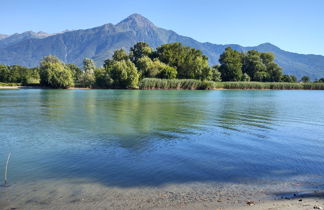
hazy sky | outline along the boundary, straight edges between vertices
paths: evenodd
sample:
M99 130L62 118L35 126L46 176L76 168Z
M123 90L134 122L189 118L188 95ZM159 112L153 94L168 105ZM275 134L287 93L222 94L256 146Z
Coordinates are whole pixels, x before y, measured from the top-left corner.
M0 33L6 34L19 33L29 30L38 31L44 31L49 33L58 32L68 29L85 29L109 23L117 23L133 13L139 13L146 17L159 27L173 30L179 34L191 37L199 41L220 44L239 44L245 46L253 46L266 42L270 42L285 50L302 53L324 54L324 0L113 0L14 0L0 0L1 9L0 16Z

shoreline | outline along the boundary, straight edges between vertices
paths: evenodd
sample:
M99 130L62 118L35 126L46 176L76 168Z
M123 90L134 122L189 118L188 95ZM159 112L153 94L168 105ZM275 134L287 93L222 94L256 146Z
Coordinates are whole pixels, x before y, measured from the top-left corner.
M275 210L312 209L316 206L320 208L324 207L324 191L317 190L303 191L302 189L292 188L291 184L286 184L272 185L268 184L260 185L230 184L220 185L213 183L204 183L172 184L160 186L141 186L122 188L124 187L109 186L83 179L65 180L43 180L27 183L15 183L7 188L0 187L0 209L45 209L69 209L74 210L91 209L95 208L100 209L169 209L173 210L180 209L186 209L190 210L201 209L213 210L217 209L270 210Z
M274 89L268 88L222 88L202 89L193 89L173 88L168 89L162 88L147 88L139 89L141 88L135 89L122 89L102 88L88 88L76 87L72 87L64 89L60 88L59 89L55 88L44 87L36 86L0 86L0 91L1 89L3 90L7 89L10 90L29 89L40 89L59 90L153 90L151 91L158 90L205 90L209 91L212 90L324 90L322 89L309 89L303 88L305 89L297 88L277 88L279 89L273 88Z

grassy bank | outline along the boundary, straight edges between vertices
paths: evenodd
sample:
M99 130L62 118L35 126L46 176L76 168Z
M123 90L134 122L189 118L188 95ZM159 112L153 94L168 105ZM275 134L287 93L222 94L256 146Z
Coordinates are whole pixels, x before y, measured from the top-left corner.
M167 89L188 90L204 90L227 89L264 89L287 90L296 90L300 89L309 90L324 90L324 83L297 83L275 82L221 82L205 81L190 79L164 79L148 78L144 78L139 84L139 89L147 90L160 89L169 90ZM20 87L23 85L20 83L4 83L0 82L0 87ZM30 88L45 88L38 85L40 84L36 84L23 87ZM83 87L76 86L73 88L81 88Z
M9 87L18 86L22 86L22 84L20 83L6 83L0 82L0 86L5 86Z
M178 89L195 90L230 89L276 89L281 90L285 89L286 90L294 89L317 90L324 90L324 83L297 83L275 82L222 82L204 81L189 79L171 79L169 80L165 79L145 78L140 82L139 87L141 89Z

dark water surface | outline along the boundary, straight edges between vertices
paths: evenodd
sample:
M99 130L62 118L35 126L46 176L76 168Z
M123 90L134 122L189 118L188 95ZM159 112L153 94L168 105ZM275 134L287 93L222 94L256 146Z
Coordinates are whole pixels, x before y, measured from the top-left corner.
M0 162L1 174L7 154L12 153L9 171L9 177L12 184L38 180L70 178L82 178L108 186L125 187L158 186L165 184L172 184L198 182L254 183L266 180L291 180L316 181L323 184L324 178L324 91L275 91L271 90L257 91L226 90L218 91L151 91L129 90L0 90Z

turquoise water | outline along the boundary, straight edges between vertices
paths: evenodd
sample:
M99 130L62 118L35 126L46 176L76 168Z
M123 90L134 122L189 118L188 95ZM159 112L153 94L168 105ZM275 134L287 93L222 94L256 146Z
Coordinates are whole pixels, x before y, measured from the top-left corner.
M298 180L324 183L324 91L282 91L266 90L262 91L252 90L248 91L236 90L204 91L153 91L131 90L0 90L0 161L1 175L8 152L12 153L9 169L9 182L16 184L38 180L74 178L80 178L107 186L126 187L157 186L168 184L179 184L197 182L247 183L266 182L270 180Z

